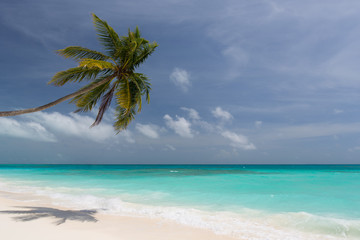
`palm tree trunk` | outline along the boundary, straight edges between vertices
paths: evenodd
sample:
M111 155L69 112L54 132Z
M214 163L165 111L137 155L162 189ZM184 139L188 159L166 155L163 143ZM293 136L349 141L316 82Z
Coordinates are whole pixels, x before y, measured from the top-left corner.
M36 112L41 111L54 106L60 103L73 98L79 95L83 94L96 88L106 83L115 77L112 75L108 77L97 83L79 90L71 94L65 96L47 104L38 107L20 110L10 111L6 111L0 112L0 117L13 116Z

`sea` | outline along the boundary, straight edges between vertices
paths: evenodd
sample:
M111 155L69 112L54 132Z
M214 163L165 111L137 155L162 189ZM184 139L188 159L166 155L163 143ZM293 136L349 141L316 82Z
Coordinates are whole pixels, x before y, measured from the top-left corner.
M220 235L252 240L307 240L360 239L360 165L0 165L0 192L20 193L49 198L54 205L77 209L91 209L106 214L151 218L160 221L170 221L197 228L206 229Z

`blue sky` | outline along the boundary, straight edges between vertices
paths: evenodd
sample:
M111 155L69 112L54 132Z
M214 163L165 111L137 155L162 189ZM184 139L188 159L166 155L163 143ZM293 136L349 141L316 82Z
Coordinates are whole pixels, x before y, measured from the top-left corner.
M112 128L113 118L111 108L101 125L90 129L96 113L74 114L75 105L64 103L40 113L0 119L0 163L197 163L238 164L305 163L360 163L360 1L336 1L226 0L222 1L164 0L153 1L139 0L134 1L112 0L102 2L90 0L69 1L19 0L15 1L1 0L0 5L0 71L0 110L9 110L39 106L76 90L81 86L73 84L59 88L46 84L56 72L72 67L77 64L55 54L55 50L78 45L101 51L91 20L92 11L105 20L121 35L138 25L145 39L158 42L159 48L138 71L147 74L152 82L151 103L146 105L127 130L116 136Z

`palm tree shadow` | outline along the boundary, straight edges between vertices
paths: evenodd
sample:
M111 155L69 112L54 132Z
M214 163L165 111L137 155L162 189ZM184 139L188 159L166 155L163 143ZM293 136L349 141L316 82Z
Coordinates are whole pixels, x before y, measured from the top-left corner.
M93 215L98 211L94 210L62 210L53 208L41 207L29 207L25 206L16 208L29 209L25 210L0 211L0 214L21 214L22 216L13 217L14 220L19 221L25 222L48 217L58 219L53 224L58 225L65 223L67 219L68 220L78 221L83 222L96 222L98 221Z

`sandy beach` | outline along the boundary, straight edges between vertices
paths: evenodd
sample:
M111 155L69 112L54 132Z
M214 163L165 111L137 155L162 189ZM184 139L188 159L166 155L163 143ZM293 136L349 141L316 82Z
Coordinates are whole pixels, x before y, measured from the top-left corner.
M225 236L217 235L209 231L193 228L170 222L158 221L151 219L136 217L130 217L107 215L97 213L93 210L83 211L72 209L66 209L51 205L48 199L32 199L32 196L2 192L0 194L0 239L19 240L27 239L32 240L44 239L61 240L67 239L106 240L141 240L146 239L167 240L171 239L208 240L228 240L235 239Z

